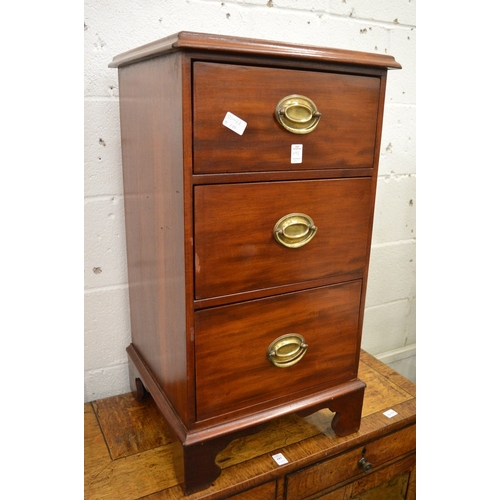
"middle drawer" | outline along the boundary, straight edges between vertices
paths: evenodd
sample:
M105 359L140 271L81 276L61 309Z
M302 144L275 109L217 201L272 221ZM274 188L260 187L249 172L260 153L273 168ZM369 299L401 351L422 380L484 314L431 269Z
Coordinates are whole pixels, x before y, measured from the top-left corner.
M319 180L272 182L196 186L194 190L195 209L194 240L195 262L195 299L201 299L327 278L340 281L361 278L365 268L370 234L372 178L350 178ZM281 230L285 238L276 237L274 232ZM290 242L300 244L296 247L284 246ZM308 228L309 219L316 229Z

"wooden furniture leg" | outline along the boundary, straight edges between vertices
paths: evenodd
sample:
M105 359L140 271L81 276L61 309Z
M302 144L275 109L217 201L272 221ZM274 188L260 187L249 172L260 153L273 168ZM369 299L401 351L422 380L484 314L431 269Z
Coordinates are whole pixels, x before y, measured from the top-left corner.
M150 394L142 380L138 371L132 362L129 360L128 366L129 370L129 380L130 388L136 400L140 401L151 395Z
M262 424L203 442L187 445L180 442L173 431L171 431L171 436L173 444L173 459L175 472L180 483L183 483L185 494L189 495L209 487L221 474L221 469L216 460L217 454L223 450L235 439L262 431L267 424Z
M363 387L358 390L342 397L335 401L335 405L329 409L335 411L335 415L332 420L331 427L338 436L345 436L358 431L360 426L362 411L364 391L366 387Z
M340 395L329 401L326 401L296 413L300 416L304 417L322 409L326 408L335 413L332 420L331 427L338 436L344 436L358 431L360 426L362 411L364 392L366 384L358 379L356 389Z

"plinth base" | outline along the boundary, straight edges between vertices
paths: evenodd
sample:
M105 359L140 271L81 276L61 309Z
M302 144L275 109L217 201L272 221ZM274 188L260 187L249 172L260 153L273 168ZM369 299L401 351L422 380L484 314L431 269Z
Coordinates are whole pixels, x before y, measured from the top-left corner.
M130 359L129 366L131 389L137 399L141 399L150 394L169 425L173 446L174 467L180 484L183 484L186 495L200 491L210 486L221 475L221 469L216 462L216 457L229 443L235 439L261 431L267 423L276 418L291 413L304 417L325 408L335 413L332 419L331 426L336 435L343 436L357 432L360 426L364 392L366 384L358 378L323 392L313 394L286 404L211 426L197 424L188 430L166 398L132 344L126 349Z

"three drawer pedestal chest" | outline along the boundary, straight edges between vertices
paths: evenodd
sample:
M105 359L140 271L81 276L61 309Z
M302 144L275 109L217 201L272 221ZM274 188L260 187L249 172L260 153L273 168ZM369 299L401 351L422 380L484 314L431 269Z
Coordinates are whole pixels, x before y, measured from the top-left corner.
M207 487L221 473L214 457L237 437L260 430L269 421L292 412L302 416L327 408L332 411L332 428L340 437L359 429L365 383L357 377L370 248L387 70L401 67L391 56L247 39L183 32L116 56L110 65L118 68L132 342L128 349L132 387L138 397L149 391L168 423L176 446L178 473L188 494Z

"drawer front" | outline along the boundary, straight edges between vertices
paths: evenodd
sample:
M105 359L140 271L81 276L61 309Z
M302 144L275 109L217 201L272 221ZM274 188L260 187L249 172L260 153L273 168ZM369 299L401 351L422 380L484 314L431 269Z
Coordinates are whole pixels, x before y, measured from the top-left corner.
M358 462L363 456L363 447L359 447L344 454L321 463L307 468L288 476L286 482L287 500L300 500L311 497L315 494L355 477L368 477L358 466ZM368 444L364 447L365 451L364 456L367 461L371 463L374 469L403 455L410 453L416 449L416 426L413 425Z
M376 77L282 69L196 62L194 66L194 114L193 119L194 173L205 173L302 169L369 168L373 166L379 102L380 79ZM305 134L291 133L278 123L275 114L276 105L285 97L298 94L309 98L321 114L320 122L312 132ZM227 111L246 122L246 128L234 130L223 125ZM302 145L302 163L292 163L291 144Z
M339 489L318 496L310 497L311 496L302 497L317 500L410 500L411 494L409 489L411 484L411 473L407 472L389 477L386 476L392 473L392 467L389 467L380 474L370 475L363 480L357 481ZM371 486L366 489L366 482L370 480ZM358 492L361 485L362 491Z
M276 482L270 482L256 487L236 495L229 497L229 500L276 500Z
M329 382L341 383L352 379L357 371L358 324L361 292L361 281L319 288L306 291L280 295L275 297L202 310L195 313L196 387L197 420L202 420L255 404L269 401L271 406L273 399ZM304 355L297 363L286 367L275 366L268 358L268 348L276 339L292 333L301 335L308 346Z
M413 453L385 467L372 474L368 474L351 484L351 494L349 498L356 500L391 499L398 500L411 500L412 496L416 459L416 453Z
M325 278L337 278L342 281L363 277L369 245L371 210L371 179L366 178L278 182L195 186L195 298L200 299ZM317 229L313 238L302 247L290 248L277 241L274 235L275 224L282 218L290 213L303 213L310 217Z

